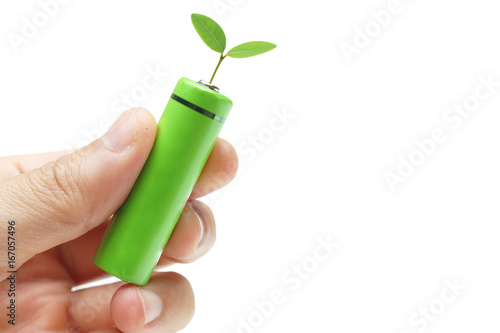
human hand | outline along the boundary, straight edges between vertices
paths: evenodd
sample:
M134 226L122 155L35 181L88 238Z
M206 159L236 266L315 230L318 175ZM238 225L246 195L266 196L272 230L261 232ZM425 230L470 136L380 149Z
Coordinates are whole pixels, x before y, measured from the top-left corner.
M194 313L194 296L189 282L181 275L171 272L155 272L146 286L141 287L122 282L70 292L72 287L108 275L92 262L92 257L112 215L127 197L147 158L153 144L156 132L155 118L144 109L136 108L124 113L104 136L80 150L0 158L0 276L1 286L0 303L5 311L10 301L7 292L10 287L7 246L8 221L15 221L15 268L17 272L15 285L16 325L10 325L6 316L0 323L0 332L177 332L188 324ZM178 262L193 262L205 254L215 242L215 223L211 210L196 199L224 186L236 175L237 159L234 148L226 141L218 139L164 251L157 268L162 268Z

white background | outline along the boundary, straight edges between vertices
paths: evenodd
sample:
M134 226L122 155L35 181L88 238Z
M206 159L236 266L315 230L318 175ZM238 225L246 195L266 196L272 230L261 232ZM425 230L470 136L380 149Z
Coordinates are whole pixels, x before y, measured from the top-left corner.
M194 264L173 266L191 281L198 303L194 320L183 332L449 332L498 332L500 306L499 233L500 161L498 157L500 86L455 128L442 117L451 107L473 97L481 75L500 82L499 5L491 0L457 1L402 0L391 20L348 60L341 50L342 42L354 45L358 29L378 29L371 12L386 9L391 1L267 1L263 0L181 1L68 1L34 36L14 50L8 33L21 34L24 16L29 20L42 9L36 0L2 2L0 6L0 98L0 155L23 154L76 147L101 131L100 123L118 118L115 102L141 85L149 67L169 73L158 86L136 103L150 110L158 120L179 76L208 80L219 57L202 43L191 24L190 13L197 12L212 17L225 29L229 47L251 40L266 40L279 45L273 52L250 59L225 59L214 82L235 104L221 136L238 148L241 170L231 185L208 199L218 221L218 240L210 253ZM418 149L415 140L427 140L438 127L447 136L393 192L383 174L397 171L401 156L406 159ZM313 257L319 238L337 240L341 246L316 266ZM261 312L254 303L268 300L273 290L283 291L282 303ZM269 129L277 112L293 115L277 130ZM457 297L447 290L447 280L467 286ZM292 275L290 268L304 265L310 272L307 278ZM415 312L427 307L436 316L423 321ZM223 14L214 8L217 3L229 6ZM252 137L258 137L260 151L252 147ZM443 292L454 300L445 304L440 298ZM419 318L418 325L409 320Z

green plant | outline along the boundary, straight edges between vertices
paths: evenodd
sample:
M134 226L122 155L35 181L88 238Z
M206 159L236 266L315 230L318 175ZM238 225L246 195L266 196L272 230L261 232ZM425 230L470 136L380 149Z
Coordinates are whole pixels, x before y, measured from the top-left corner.
M219 61L210 80L210 85L222 61L228 56L234 58L245 58L250 57L264 53L274 49L276 45L268 42L258 41L254 41L241 44L232 48L223 56L226 46L226 36L220 25L210 18L200 14L191 14L191 20L194 27L201 38L209 48L221 54L220 55Z

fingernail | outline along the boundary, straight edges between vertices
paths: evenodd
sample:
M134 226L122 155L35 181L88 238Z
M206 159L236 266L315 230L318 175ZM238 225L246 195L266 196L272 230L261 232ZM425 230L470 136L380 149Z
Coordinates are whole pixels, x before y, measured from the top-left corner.
M207 222L205 218L201 214L201 210L199 202L195 201L188 201L188 204L196 215L201 226L200 238L197 245L197 253L205 253L213 246L215 235L211 229L207 226Z
M197 249L199 248L201 243L203 242L205 233L205 229L206 229L202 220L196 210L195 204L194 201L190 200L188 200L186 204L187 206L191 208L192 211L197 219L199 224L200 224L201 229L200 236L198 240Z
M114 151L121 151L131 146L135 139L136 135L136 127L135 123L136 117L133 111L125 111L116 121L111 127L105 134L102 139L105 146Z
M146 325L155 320L159 317L163 309L163 302L161 298L157 294L150 290L141 288L137 290L142 300L145 318L145 325Z

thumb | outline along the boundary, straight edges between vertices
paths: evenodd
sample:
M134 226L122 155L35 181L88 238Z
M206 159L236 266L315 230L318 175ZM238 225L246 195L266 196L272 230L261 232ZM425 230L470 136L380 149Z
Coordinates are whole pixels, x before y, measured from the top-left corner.
M126 198L141 170L153 145L156 133L156 123L154 118L147 110L136 108L122 114L104 136L85 147L36 169L0 183L0 230L2 237L7 236L9 221L15 221L16 257L16 268L36 254L78 237L101 223L117 210ZM7 245L0 248L0 272L6 272Z

